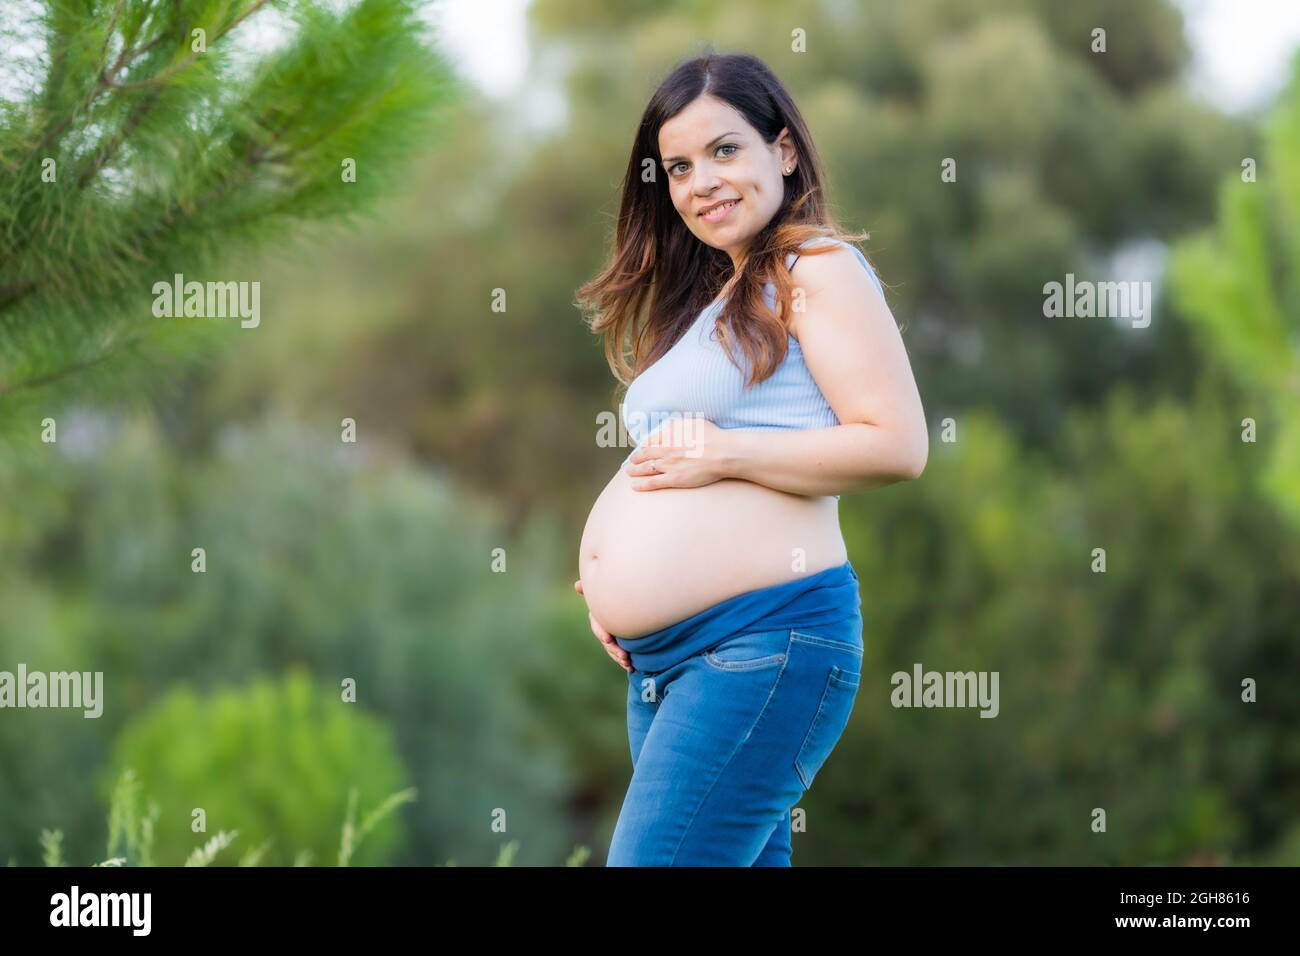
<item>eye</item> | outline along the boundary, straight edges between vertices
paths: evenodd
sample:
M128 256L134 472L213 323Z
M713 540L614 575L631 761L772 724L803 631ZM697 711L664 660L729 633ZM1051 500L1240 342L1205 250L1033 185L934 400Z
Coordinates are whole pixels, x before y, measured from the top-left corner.
M719 145L715 151L716 152L724 149L737 150L740 148L737 144L725 143ZM668 168L668 172L670 176L675 176L678 168L687 164L683 162L679 162ZM725 154L728 158L734 155L734 152Z

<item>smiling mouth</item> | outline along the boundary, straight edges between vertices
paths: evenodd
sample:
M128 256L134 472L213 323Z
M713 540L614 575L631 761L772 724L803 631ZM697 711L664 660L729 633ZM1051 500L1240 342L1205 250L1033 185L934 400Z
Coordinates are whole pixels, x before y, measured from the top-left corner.
M739 203L739 199L735 200L729 200L708 208L700 213L701 218L706 218L724 213L733 206Z

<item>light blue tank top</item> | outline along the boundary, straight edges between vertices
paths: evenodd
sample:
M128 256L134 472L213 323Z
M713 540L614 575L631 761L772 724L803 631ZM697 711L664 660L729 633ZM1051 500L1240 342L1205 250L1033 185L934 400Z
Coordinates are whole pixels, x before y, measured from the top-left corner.
M745 387L746 378L731 361L715 336L717 316L724 303L719 299L704 309L694 323L668 351L634 379L628 387L623 404L624 428L639 448L649 433L674 417L699 414L718 427L762 430L809 429L837 426L841 424L805 364L799 341L790 334L785 359L770 377L750 388ZM833 242L851 249L883 296L884 290L868 261L856 245L820 236L803 246ZM775 308L775 289L771 281L764 286L764 297L769 306ZM737 348L737 360L747 368L747 357ZM785 262L790 269L796 257L790 253Z

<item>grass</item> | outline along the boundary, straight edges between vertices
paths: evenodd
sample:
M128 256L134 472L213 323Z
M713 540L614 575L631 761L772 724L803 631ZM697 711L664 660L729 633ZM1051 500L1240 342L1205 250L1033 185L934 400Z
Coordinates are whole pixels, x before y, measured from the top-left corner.
M140 785L132 770L126 769L118 780L111 797L108 824L109 832L107 858L91 865L96 867L130 865L153 866L153 827L161 809L152 801L145 815L139 813ZM360 844L376 825L404 803L415 801L416 788L408 788L392 794L367 814L358 824L356 820L357 788L350 789L345 820L342 825L336 866L348 866ZM236 841L238 830L222 830L192 851L183 866L207 866ZM62 849L63 831L44 829L40 837L43 864L48 867L66 866ZM239 866L257 866L274 840L268 839L258 846L248 849L239 859ZM501 847L494 866L512 866L519 847L518 840L512 840ZM575 847L565 862L565 866L583 866L592 854L589 847L581 845ZM304 850L295 855L294 866L311 866L311 853ZM457 866L455 859L449 859L443 866ZM11 857L7 865L15 866Z

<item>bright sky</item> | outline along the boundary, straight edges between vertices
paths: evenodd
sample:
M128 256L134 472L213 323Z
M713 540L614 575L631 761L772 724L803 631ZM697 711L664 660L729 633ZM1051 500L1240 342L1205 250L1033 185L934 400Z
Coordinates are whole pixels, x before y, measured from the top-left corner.
M1287 78L1289 61L1300 46L1300 4L1294 0L1175 0L1183 10L1196 61L1196 74L1192 80L1194 88L1226 111L1251 111L1267 105L1283 87Z
M440 0L434 7L434 21L439 26L444 49L463 72L490 96L505 97L516 93L523 80L529 63L525 26L525 12L532 0Z
M1275 96L1286 80L1288 59L1300 46L1300 0L1174 0L1184 12L1195 55L1193 87L1223 110L1248 112L1260 108ZM517 95L530 68L524 17L531 0L441 0L434 17L441 26L445 48L459 68L488 95L500 99Z

